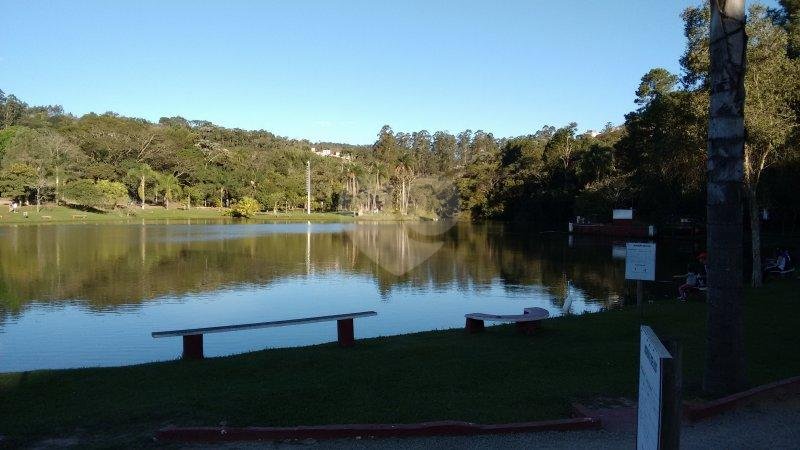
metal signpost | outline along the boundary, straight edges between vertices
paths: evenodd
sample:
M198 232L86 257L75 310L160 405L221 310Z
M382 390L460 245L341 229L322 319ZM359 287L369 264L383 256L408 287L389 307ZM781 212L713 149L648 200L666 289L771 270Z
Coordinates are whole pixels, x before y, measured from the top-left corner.
M655 281L656 257L656 243L626 243L625 274L625 278L629 280L636 280L636 286L637 306L641 315L643 309L643 286L642 281Z

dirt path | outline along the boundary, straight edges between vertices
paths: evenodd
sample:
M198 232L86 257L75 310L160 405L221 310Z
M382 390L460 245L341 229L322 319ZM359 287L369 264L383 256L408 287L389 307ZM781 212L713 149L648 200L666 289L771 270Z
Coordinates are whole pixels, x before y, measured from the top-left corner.
M257 448L276 449L388 449L484 449L488 448L527 449L535 448L556 449L590 448L594 450L633 448L636 444L633 430L599 430L597 431L535 433L511 435L390 439L353 439L317 442L312 440L287 443L274 443L230 444L222 448L253 449ZM750 449L754 448L791 449L800 448L800 395L777 402L760 403L692 425L687 424L682 427L681 447L685 449ZM193 449L220 448L219 446L200 446L185 447Z

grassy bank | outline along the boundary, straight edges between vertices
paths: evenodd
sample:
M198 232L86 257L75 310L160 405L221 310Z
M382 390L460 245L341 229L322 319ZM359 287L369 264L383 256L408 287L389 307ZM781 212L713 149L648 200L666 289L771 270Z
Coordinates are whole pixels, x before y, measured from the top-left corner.
M156 221L174 220L178 221L191 220L231 220L230 216L226 215L227 209L211 208L202 208L182 209L172 208L168 209L160 207L132 208L122 211L104 212L80 210L62 206L48 205L43 207L37 212L35 206L22 207L15 213L11 213L5 208L0 211L0 225L7 224L81 223L122 223L141 220ZM309 215L302 211L276 213L266 212L259 213L248 221L254 222L278 220L301 221L380 221L419 220L419 218L410 216L403 217L393 214L371 214L355 218L351 213L321 212L315 212Z
M451 418L485 423L559 418L568 416L570 401L601 397L636 396L639 318L634 309L549 320L536 336L528 337L516 333L512 326L491 327L481 335L467 335L461 330L449 330L359 341L354 349L341 349L332 344L290 349L278 349L194 362L177 361L118 368L44 371L0 375L0 433L21 443L47 436L76 436L81 439L99 439L104 445L145 444L155 429L167 425L280 425L425 421ZM800 344L797 292L800 282L794 279L770 283L763 289L748 293L746 312L749 376L754 385L800 374L800 358L794 357ZM705 304L665 302L647 305L645 320L661 333L679 338L684 346L685 384L689 396L699 395L705 334Z

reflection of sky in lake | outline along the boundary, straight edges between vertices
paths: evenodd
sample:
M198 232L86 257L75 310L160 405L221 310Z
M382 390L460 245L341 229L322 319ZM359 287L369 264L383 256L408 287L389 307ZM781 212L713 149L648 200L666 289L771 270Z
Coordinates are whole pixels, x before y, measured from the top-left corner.
M122 365L177 358L181 351L181 338L152 339L150 335L152 331L281 319L367 310L376 310L379 316L356 320L356 337L361 338L464 326L464 313L487 312L501 314L520 314L525 307L536 306L545 308L553 315L562 315L562 308L554 304L552 295L543 287L519 286L509 287L496 283L478 289L453 286L432 291L415 286L398 286L382 298L373 280L365 276L345 276L331 273L286 279L267 286L248 286L204 294L179 297L167 297L137 305L102 311L90 310L76 303L37 304L3 325L0 343L0 372L51 368ZM266 348L305 345L336 340L335 322L216 334L205 336L206 355L217 356ZM600 305L588 303L581 292L572 288L570 313L600 311Z

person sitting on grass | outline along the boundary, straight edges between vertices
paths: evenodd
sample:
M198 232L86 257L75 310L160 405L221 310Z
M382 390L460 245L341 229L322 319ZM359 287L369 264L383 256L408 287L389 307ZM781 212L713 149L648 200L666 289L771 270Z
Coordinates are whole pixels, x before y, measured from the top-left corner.
M690 264L687 267L687 274L678 276L679 277L685 277L685 283L678 287L678 291L679 295L677 300L686 301L688 297L688 292L699 289L701 281L701 277L698 269L694 265Z

